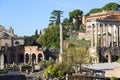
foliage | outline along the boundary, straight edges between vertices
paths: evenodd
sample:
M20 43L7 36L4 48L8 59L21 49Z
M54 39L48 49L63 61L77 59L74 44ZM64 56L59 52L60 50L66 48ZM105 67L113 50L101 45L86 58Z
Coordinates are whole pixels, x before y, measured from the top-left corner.
M51 58L48 60L44 60L39 62L39 64L42 70L47 68L48 66L54 64L55 62L55 60Z
M93 8L95 9L91 9L89 12L91 15L91 13L95 13L102 12L102 9L98 8Z
M113 76L112 78L111 76L111 80L115 80L117 79Z
M66 19L63 19L63 23L61 23L65 26L69 26L70 23L68 18L64 18Z
M24 38L25 44L23 45L27 46L31 46L33 43L35 39L35 37L33 36L24 36Z
M80 18L82 18L79 16L82 16L83 12L82 10L76 9L76 10L71 11L73 12L69 12L70 21L72 24L74 18L75 20L74 27L77 29L79 29L79 27L81 24L82 23Z
M46 70L45 70L43 74L44 76L44 77L48 78L48 76L50 72L50 70L51 70L53 66L51 65L49 65Z
M43 33L42 35L38 37L37 42L41 44L42 44L43 47L50 48L59 48L59 40L60 42L59 37L59 31L58 27L54 26L55 25L51 25L44 31L44 35Z
M74 67L78 67L78 63L81 67L81 64L87 63L89 59L89 55L87 51L87 48L83 47L72 47L67 49L63 52L62 57L62 59L64 63L62 63L66 65L66 69L67 68L70 70L72 70L74 65ZM76 71L75 68L74 71Z
M116 3L112 2L108 3L101 8L94 8L90 10L88 14L94 13L101 12L104 10L117 10L118 9L120 5Z
M84 12L78 9L75 9L77 10L73 10L72 12L69 12L69 16L72 18L76 18L75 19L82 15L83 13Z
M111 2L107 4L103 7L101 8L104 10L117 10L119 6L119 4L112 2Z
M53 65L49 65L46 70L45 70L43 75L46 77L61 77L65 74L64 69L61 68L59 64L55 64L53 67Z
M79 39L75 36L73 35L70 39L70 43L74 44L76 46L82 46L89 47L90 45L90 41L89 40L85 40L84 38L80 40L81 39Z
M31 36L24 36L24 42L25 40L24 45L27 46L32 46L38 44L36 41L36 40L40 34L38 34L38 30L36 28L35 34ZM40 45L40 44L39 43L39 45Z
M85 32L86 30L86 26L83 24L81 24L80 27L80 32Z
M53 10L53 12L51 12L50 22L52 23L56 23L54 24L59 25L60 23L60 18L63 16L61 16L63 13L63 11L59 10Z

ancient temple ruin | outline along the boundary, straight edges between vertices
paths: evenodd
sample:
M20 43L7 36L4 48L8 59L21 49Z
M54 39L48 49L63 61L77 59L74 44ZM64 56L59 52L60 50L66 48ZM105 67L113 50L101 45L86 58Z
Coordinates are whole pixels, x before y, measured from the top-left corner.
M17 46L17 47L21 45L24 45L24 37L21 37L14 34L14 31L11 26L7 31L7 28L6 30L4 26L0 25L0 69L3 69L4 67L4 62L9 62L10 63L12 59L17 58L19 58L15 56L18 54L12 54L17 52L14 52L14 50L13 49L10 48L16 46ZM15 58L11 58L10 60L10 56L14 57ZM9 50L9 53L8 50L8 49L11 49L11 50ZM12 53L10 53L10 51L12 51Z
M116 60L116 58L115 54L118 54L120 50L119 48L120 46L120 11L105 11L101 12L92 14L90 14L90 16L85 17L86 30L86 34L89 35L89 39L91 40L91 45L90 52L92 59L92 60L94 63L98 63L100 60L100 62L104 62L106 61L111 62Z

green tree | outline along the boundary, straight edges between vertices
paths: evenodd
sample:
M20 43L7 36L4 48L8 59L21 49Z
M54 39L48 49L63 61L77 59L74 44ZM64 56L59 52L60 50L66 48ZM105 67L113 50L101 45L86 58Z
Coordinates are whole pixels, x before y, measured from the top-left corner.
M68 18L64 18L66 19L63 19L63 23L61 23L65 26L69 26L70 23Z
M51 58L48 59L50 60L44 60L39 62L40 67L42 70L46 69L49 65L53 65L55 62L55 60Z
M81 22L81 17L83 13L83 11L78 9L75 9L77 10L73 10L72 12L69 12L70 21L72 24L73 20L74 19L75 19L75 23L74 24L77 29L79 29L80 24L81 26L82 20Z
M117 10L119 6L119 4L112 2L111 2L107 4L103 7L101 8L104 10Z
M39 35L38 34L38 30L36 28L35 34L31 36L24 36L24 42L25 40L24 45L27 46L32 46L35 45L33 46L39 45L37 46L41 45L36 42L38 41L36 41Z
M56 65L49 65L46 69L43 74L46 78L52 77L53 78L58 77L62 77L65 73L63 68L61 68L59 64L54 64Z
M66 71L70 72L68 71L72 70L70 71L75 70L73 71L78 72L77 68L80 67L80 72L81 70L81 65L88 62L89 60L89 55L87 51L87 48L83 47L72 47L67 49L62 53L62 57L63 63L64 64L66 65L65 69L66 67Z
M25 40L24 45L27 46L32 46L34 41L35 41L35 36L33 35L31 36L24 36L24 42Z
M95 13L102 12L102 9L100 8L93 8L95 9L91 9L89 12L91 15L91 13Z
M37 40L38 44L39 42L43 47L50 48L59 48L59 40L60 42L59 37L59 32L57 27L53 25L51 25L46 29L44 30L44 34L40 35Z
M35 39L37 39L39 35L38 34L38 30L36 28L35 35Z
M113 75L110 80L116 80L116 79Z
M61 16L63 13L63 11L59 10L53 10L53 12L51 12L51 15L50 20L51 24L54 23L56 24L54 25L59 25L61 21L60 22L60 18L63 16Z

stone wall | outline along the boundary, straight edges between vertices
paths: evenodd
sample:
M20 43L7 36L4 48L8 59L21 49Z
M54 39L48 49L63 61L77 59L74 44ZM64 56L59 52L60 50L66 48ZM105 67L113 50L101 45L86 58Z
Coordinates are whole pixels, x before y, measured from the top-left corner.
M116 67L112 70L105 71L105 77L113 77L113 76L117 78L120 78L120 67Z

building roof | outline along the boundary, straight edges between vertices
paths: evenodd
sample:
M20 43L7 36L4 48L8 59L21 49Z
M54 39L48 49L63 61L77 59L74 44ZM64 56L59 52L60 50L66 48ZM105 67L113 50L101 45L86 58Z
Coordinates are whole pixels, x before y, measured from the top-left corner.
M102 71L107 70L111 70L115 67L116 67L120 66L120 63L116 62L112 62L114 63L102 63L90 64L83 65L83 67L84 67L97 70L104 70Z
M90 19L95 20L101 20L114 21L120 21L120 11L104 11L102 12L94 13L89 15L88 17L87 15L87 20L92 20Z

